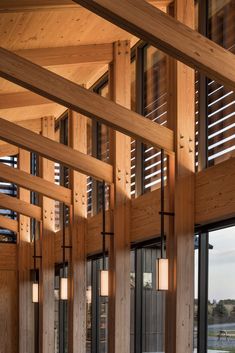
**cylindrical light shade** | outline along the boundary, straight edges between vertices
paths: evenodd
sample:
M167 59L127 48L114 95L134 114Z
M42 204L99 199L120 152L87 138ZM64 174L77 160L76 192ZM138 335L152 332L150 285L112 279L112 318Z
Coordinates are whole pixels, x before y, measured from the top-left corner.
M61 277L60 280L60 299L63 300L68 300L68 278L65 277Z
M108 278L109 272L107 270L103 270L101 271L100 272L100 296L108 296L109 291L108 288Z
M160 258L159 260L158 258L156 265L157 265L156 272L157 276L156 280L157 286L157 290L164 291L164 290L168 290L168 259Z
M88 304L91 304L92 302L92 287L90 286L89 285L86 291L86 300Z
M32 284L32 302L34 303L38 303L39 301L39 286L37 282L36 282Z

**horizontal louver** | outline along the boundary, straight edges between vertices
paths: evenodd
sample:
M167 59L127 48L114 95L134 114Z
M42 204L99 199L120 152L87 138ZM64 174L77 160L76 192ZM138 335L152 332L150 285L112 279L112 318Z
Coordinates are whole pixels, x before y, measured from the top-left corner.
M3 193L12 197L16 197L17 195L17 187L13 184L5 182L0 182L0 193ZM0 228L0 242L16 242L16 234L8 230ZM17 167L17 158L15 157L1 157L0 162L12 167ZM0 210L0 215L1 215L14 219L18 218L17 217L16 213L12 212L11 210L1 209Z
M145 55L145 65L144 88L144 116L152 121L161 125L166 126L167 122L167 85L166 62L166 56L158 50L152 47L147 47ZM144 146L144 150L143 165L144 169L143 173L144 181L144 192L151 191L159 187L161 179L161 152L151 146ZM164 171L166 175L166 165Z
M216 164L230 157L231 153L235 148L235 97L234 92L229 90L222 85L215 82L216 81L209 80L208 85L208 155L209 165ZM217 3L216 7L214 2L210 0L209 3L209 38L233 53L235 53L235 29L234 25L235 21L235 9L233 0L226 3L221 7Z

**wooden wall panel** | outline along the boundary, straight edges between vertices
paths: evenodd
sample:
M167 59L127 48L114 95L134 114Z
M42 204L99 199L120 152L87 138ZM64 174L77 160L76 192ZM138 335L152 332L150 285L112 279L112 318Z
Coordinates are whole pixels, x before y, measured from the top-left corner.
M17 271L7 270L0 270L0 334L0 353L18 353L18 293L18 278Z

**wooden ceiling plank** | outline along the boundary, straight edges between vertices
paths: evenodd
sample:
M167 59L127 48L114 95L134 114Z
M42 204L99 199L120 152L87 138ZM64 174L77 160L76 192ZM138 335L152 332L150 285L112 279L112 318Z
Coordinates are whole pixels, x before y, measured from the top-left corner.
M48 181L15 168L10 167L4 164L0 163L0 180L9 182L17 185L24 188L41 194L50 198L58 201L63 202L68 205L71 205L72 197L71 190L62 186L56 184Z
M62 164L68 167L87 175L92 176L99 180L104 180L110 184L113 182L113 167L107 163L90 156L82 153L62 144L37 134L33 132L8 121L0 118L0 138L5 141L32 152L38 153L41 156Z
M77 112L99 121L119 131L154 147L163 148L167 153L172 153L174 149L173 145L174 135L170 129L155 123L144 117L90 91L72 82L13 53L0 47L0 76L45 97L50 99Z
M0 207L6 209L8 209L23 215L36 219L37 221L41 221L41 208L37 206L18 199L14 197L9 196L2 193L0 193Z
M153 45L176 59L196 69L220 83L233 90L235 89L235 56L231 53L199 33L142 0L92 0L74 0L74 1L100 16Z
M66 65L86 63L92 63L109 64L113 59L113 47L111 42L107 44L92 44L76 46L63 47L47 48L43 48L29 49L19 50L14 53L25 58L41 66L50 67L48 66Z
M0 215L0 227L4 229L7 229L13 232L17 233L18 231L18 221L12 219L8 217Z

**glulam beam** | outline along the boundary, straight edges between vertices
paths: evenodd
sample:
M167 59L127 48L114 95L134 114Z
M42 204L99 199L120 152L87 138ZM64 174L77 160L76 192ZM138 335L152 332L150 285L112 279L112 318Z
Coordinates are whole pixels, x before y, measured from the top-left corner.
M58 10L62 10L74 8L76 9L79 7L71 0L36 0L38 1L30 0L21 0L20 2L17 0L1 0L0 5L0 13L17 12L34 11L51 10L49 9ZM153 4L153 5L161 8L163 7L167 7L172 1L173 0L148 0L148 2Z
M142 0L74 0L74 1L118 26L151 44L176 59L202 72L210 78L213 79L231 89L235 91L235 56L231 53L207 38L199 34L199 33L177 19L166 14Z
M17 233L18 231L18 221L5 216L0 215L0 227L4 229L7 229L13 232Z
M113 50L112 43L104 44L92 44L73 46L64 47L44 48L26 49L15 51L16 54L25 58L41 66L50 67L50 66L65 65L77 64L86 63L92 63L109 64L113 59Z
M48 197L55 200L66 203L67 205L71 204L72 196L71 190L39 177L30 174L21 170L14 168L8 166L4 164L0 164L0 180L9 182L15 184L24 188L28 190L36 192L40 194Z
M112 171L113 170L112 166L93 157L89 156L57 142L40 135L6 120L0 118L0 138L5 141L32 152L38 153L41 156L62 164L68 167L78 171L84 174L92 176L100 180L105 180L109 183L112 183L113 178Z
M119 131L152 146L159 148L163 148L169 153L173 152L173 132L169 129L153 122L136 113L94 93L54 73L31 62L5 49L0 48L0 76L27 89L34 92L75 111L107 125L114 129ZM104 177L102 179L107 181Z
M10 196L0 193L0 207L5 209L9 209L20 214L33 218L39 221L41 220L41 208L37 206Z

